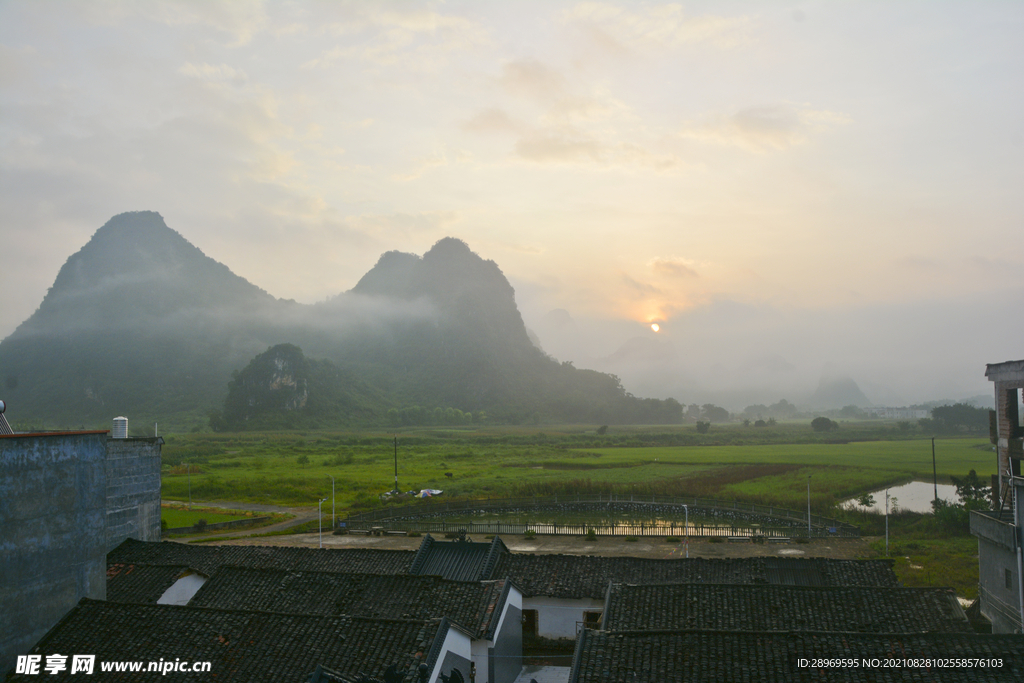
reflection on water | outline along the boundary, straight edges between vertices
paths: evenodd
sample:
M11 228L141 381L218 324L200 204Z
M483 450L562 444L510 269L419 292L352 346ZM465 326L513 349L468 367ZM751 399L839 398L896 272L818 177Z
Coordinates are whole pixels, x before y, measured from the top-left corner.
M892 498L896 496L898 509L922 513L932 513L932 501L935 496L935 488L932 482L915 481L896 487L888 488L890 499L890 512L893 512ZM938 484L938 497L952 503L960 503L955 487L949 484ZM871 493L875 501L875 506L865 509L885 514L885 488ZM850 499L842 504L844 508L852 506L858 510L865 510L857 504L856 499Z

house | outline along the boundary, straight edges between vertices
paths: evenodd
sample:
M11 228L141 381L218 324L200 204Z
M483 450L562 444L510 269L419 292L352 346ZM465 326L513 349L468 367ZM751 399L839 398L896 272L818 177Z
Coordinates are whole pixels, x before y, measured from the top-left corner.
M16 656L25 652L84 597L103 599L106 595L106 552L128 537L149 541L160 538L160 457L162 438L109 438L107 429L0 434L0 568L0 676L14 666Z
M523 590L524 635L558 639L575 638L580 629L600 623L609 583L649 584L654 583L765 584L813 586L873 586L894 587L899 585L890 560L836 560L821 558L717 558L659 559L546 554L502 554L492 575L507 577Z
M410 681L417 680L419 665L427 665L427 683L435 683L455 667L469 681L471 648L470 635L448 619L380 619L154 605L125 604L84 599L28 653L41 664L39 672L48 680L78 680L82 676L72 672L68 654L95 655L93 674L105 681L103 666L138 658L130 663L140 670L118 674L117 680L151 681L170 672L196 672L204 675L187 679L253 683L304 683L319 666L353 677L362 675L380 677L392 665ZM11 683L37 681L41 676L23 672L10 678ZM66 658L52 675L41 669L56 656Z
M857 683L904 681L927 681L935 683L1024 680L1024 639L1007 635L1000 636L962 633L914 634L879 634L801 631L754 632L699 630L645 631L604 631L584 630L578 638L568 683L681 683L731 681L755 681L759 683L788 683L802 681ZM923 666L913 666L918 661L930 663ZM949 666L937 666L938 658Z
M749 585L695 583L648 585L613 584L609 586L600 629L610 631L642 631L687 629L770 632L774 631L851 632L887 633L972 632L971 626L953 591L946 588L917 588L845 586L813 587L753 584Z
M1021 460L1024 456L1024 430L1021 426L1019 410L1020 392L1024 385L1024 360L987 365L985 374L994 384L996 409L991 421L991 440L996 447L997 475L993 481L993 494L998 508L994 511L971 511L971 533L979 539L979 605L981 614L991 621L993 633L1024 633L1024 535L1024 478L1021 471Z

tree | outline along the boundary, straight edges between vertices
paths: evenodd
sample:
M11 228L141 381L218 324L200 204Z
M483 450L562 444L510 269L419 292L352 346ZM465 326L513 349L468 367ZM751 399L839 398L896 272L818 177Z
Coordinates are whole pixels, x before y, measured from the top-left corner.
M297 463L301 465L306 465L309 463L309 459L308 455L305 454L301 455L297 458Z
M857 498L857 502L864 510L865 517L867 509L873 507L876 501L871 493L865 493Z
M767 422L763 419L759 419L755 421L754 426L759 428L761 427L765 427L767 426Z
M727 409L711 404L704 404L701 408L701 416L705 421L712 422L728 422L730 419L730 415Z
M824 416L814 418L811 423L812 429L817 432L832 431L838 429L839 425L835 422Z
M966 476L962 477L951 476L950 478L955 486L957 494L967 510L988 509L991 492L991 487L985 484L983 480L978 477L976 471L972 469Z
M932 409L932 418L938 431L953 433L963 432L972 433L983 433L987 431L989 423L988 410L974 407L966 403L957 403L957 404L941 406Z
M709 430L712 422L706 421L696 421L696 429L698 433L703 434L707 433Z

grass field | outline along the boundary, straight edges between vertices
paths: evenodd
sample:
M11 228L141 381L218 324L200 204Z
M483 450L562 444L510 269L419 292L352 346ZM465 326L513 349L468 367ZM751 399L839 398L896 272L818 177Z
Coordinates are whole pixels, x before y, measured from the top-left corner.
M214 508L199 508L193 506L192 510L168 507L161 507L161 519L171 528L190 527L203 518L210 524L248 518L253 516L244 512L225 511Z
M895 429L875 424L844 426L841 432L846 443L826 443L805 424L763 429L715 426L711 434L697 435L692 427L617 429L603 436L581 428L547 428L543 433L517 428L418 430L399 434L399 489L443 488L448 496L481 497L562 493L646 493L705 496L802 508L806 503L807 476L811 476L812 508L824 513L846 498L913 479L931 480L931 443L927 438L911 438ZM315 505L317 498L329 497L334 476L338 510L379 505L378 494L394 487L394 447L391 435L376 433L302 433L199 434L168 437L164 450L163 497L186 498L190 469L193 500L228 500L287 505ZM986 439L937 439L936 443L937 468L941 482L974 468L982 478L994 472L995 458Z

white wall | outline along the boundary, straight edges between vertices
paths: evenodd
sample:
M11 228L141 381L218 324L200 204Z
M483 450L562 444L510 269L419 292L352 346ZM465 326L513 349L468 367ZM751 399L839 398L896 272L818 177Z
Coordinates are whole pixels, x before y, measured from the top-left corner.
M439 679L447 653L451 652L460 657L464 658L467 662L472 661L472 649L470 636L456 629L450 627L444 641L433 670L428 680L428 683L436 683ZM477 680L479 680L479 667Z
M522 598L522 610L538 610L538 635L547 638L567 638L576 639L576 622L583 622L583 611L603 611L604 600L588 599L567 599L543 597Z
M163 595L158 599L157 604L186 605L209 578L197 573L191 573L181 577L165 591Z

